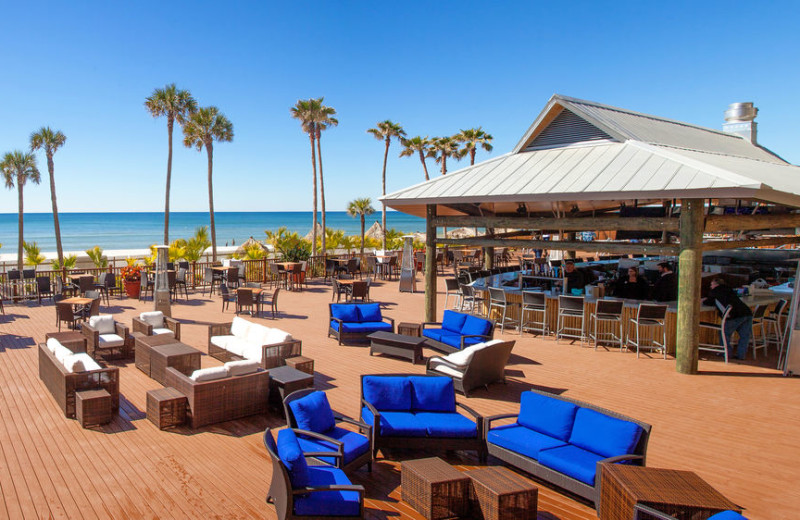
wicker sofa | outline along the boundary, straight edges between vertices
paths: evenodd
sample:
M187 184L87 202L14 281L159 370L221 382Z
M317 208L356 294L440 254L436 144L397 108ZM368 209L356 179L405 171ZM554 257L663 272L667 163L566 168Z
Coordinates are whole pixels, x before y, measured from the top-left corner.
M231 323L216 324L208 326L208 354L213 357L223 362L246 359L259 361L263 369L267 369L285 365L285 360L290 357L300 356L302 352L302 342L292 338L291 334L276 328L272 328L250 322L237 316Z
M56 353L49 348L47 344L41 343L39 347L39 377L53 396L59 408L67 418L75 418L76 411L75 407L77 391L104 389L111 395L113 412L117 413L119 406L119 369L115 367L107 368L95 362L93 366L100 368L78 372L73 372L67 369L62 361L56 357ZM56 340L49 339L50 345L53 345Z
M269 390L269 373L261 368L251 374L229 376L214 380L198 382L192 379L190 374L184 373L174 367L168 367L165 371L165 386L174 388L187 397L188 403L187 420L192 428L197 428L210 424L218 423L253 415L266 413L268 404Z
M471 315L448 310L444 310L442 322L426 322L422 324L422 336L426 338L425 345L435 350L446 353L451 353L459 351L469 346L493 339L494 329L494 321Z
M363 341L370 334L377 331L394 332L395 328L395 320L382 315L379 303L329 303L329 324L328 337L334 336L340 345L347 341Z
M650 425L611 411L569 398L535 390L522 393L519 414L508 414L492 416L485 419L486 438L488 453L513 466L598 504L600 497L599 465L605 463L626 463L644 466L648 441L651 430ZM493 421L516 418L514 423L492 427Z
M180 341L180 322L170 317L166 316L160 311L152 311L139 314L141 315L138 318L134 317L132 321L132 333L139 332L148 336L156 334L173 334L176 340Z
M428 358L426 365L427 373L431 375L445 375L453 378L455 389L468 396L469 392L475 388L484 387L488 390L488 385L495 382L505 382L505 368L516 341L504 341L496 339L483 343L479 343L444 357L434 356Z

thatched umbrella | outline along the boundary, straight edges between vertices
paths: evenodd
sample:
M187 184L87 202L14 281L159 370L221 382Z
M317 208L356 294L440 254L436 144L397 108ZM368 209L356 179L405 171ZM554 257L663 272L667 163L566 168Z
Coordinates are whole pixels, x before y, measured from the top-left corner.
M255 244L261 247L264 251L268 251L267 246L261 242L255 239L252 236L237 248L236 253L240 254L244 254L245 250Z
M321 237L324 232L324 230L321 224L317 223L317 237ZM303 239L309 242L312 240L312 230L311 229Z
M471 228L461 227L463 228L458 228L448 232L447 235L451 238L460 238L471 237L476 236L475 229Z
M379 239L383 239L384 233L379 223L376 221L365 233L365 237L368 238Z

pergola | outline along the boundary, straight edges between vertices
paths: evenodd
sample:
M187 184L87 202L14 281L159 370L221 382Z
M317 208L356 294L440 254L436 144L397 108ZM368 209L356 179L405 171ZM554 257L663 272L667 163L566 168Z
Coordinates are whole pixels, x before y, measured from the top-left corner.
M390 208L426 218L425 319L434 322L436 314L435 244L485 247L487 262L491 262L493 247L524 247L569 250L589 250L606 253L640 253L679 256L679 285L676 369L684 374L697 372L702 251L800 243L794 228L800 227L800 181L800 168L740 136L586 101L554 95L512 152L387 195L380 200ZM574 240L575 231L660 231L662 239L649 244L621 240L584 242ZM438 227L485 227L484 236L458 239L437 238ZM746 207L751 214L714 214L711 209L716 206ZM663 208L659 217L640 216L639 207ZM559 241L542 241L542 232L558 232ZM670 239L670 234L677 235L677 243Z

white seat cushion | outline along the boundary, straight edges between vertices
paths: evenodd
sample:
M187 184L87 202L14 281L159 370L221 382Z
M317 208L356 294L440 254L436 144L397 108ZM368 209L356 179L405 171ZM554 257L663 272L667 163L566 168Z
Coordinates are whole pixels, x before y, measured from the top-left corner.
M237 337L233 337L226 343L225 349L232 354L242 357L244 357L244 353L245 349L253 344L243 339Z
M100 365L86 353L78 353L66 357L64 361L64 366L67 371L71 373L77 373L97 370L101 369Z
M262 344L274 344L281 343L292 340L292 337L290 333L274 328L269 328L263 339L264 343Z
M140 313L140 319L149 325L153 326L155 328L162 328L164 325L164 317L163 312L159 311L152 311L148 312Z
M462 373L448 366L442 365L438 365L432 368L436 371L446 375L459 379L463 377Z
M223 349L226 349L227 343L235 337L231 335L223 335L221 336L212 336L210 339L211 344Z
M100 348L112 348L124 346L125 342L123 338L116 334L99 334L99 344Z
M62 345L59 344L55 349L54 355L59 362L63 363L65 358L74 354L72 351Z
M228 368L224 366L217 367L210 367L208 368L195 370L190 377L193 381L198 382L217 380L228 377L229 373Z
M57 339L53 338L49 338L46 343L46 345L48 349L51 353L55 353L56 348L59 346L63 346Z
M231 334L237 337L242 339L246 338L251 323L237 316L233 318L231 329Z
M153 331L153 335L167 334L174 335L173 331L167 328L154 328Z
M243 350L241 356L247 360L253 361L257 363L261 363L262 359L263 350L262 345L248 344Z
M455 365L464 366L468 365L475 353L480 350L504 342L498 338L487 342L479 343L466 348L460 351L452 353L444 357L443 359ZM431 363L436 363L435 358Z
M115 334L115 323L113 315L99 315L90 317L89 322L89 326L94 329L98 331L100 335L107 334Z
M231 361L224 364L231 376L238 376L253 373L258 371L260 366L259 362L250 360L242 360L238 361Z

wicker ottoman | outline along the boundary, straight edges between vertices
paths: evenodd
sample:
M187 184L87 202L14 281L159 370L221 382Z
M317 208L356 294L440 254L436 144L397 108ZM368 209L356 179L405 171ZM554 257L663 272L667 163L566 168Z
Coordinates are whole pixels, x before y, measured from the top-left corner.
M450 465L437 457L406 461L401 463L401 477L402 499L427 519L432 520L466 516L469 512L469 488L470 482L469 478Z
M286 365L306 373L310 375L314 375L314 360L303 356L296 356L285 359Z
M147 392L147 418L160 429L164 429L181 425L186 421L186 410L187 400L185 396L172 387L166 388L151 390Z
M397 334L418 337L422 337L422 326L420 323L404 322L400 322L397 327Z
M538 488L518 475L503 467L488 467L465 472L472 482L471 493L473 517L478 518L483 518L487 520L536 520L537 514Z
M88 390L76 392L76 400L75 404L76 412L76 418L83 427L105 424L111 422L113 415L113 409L112 398L109 392L104 389Z

